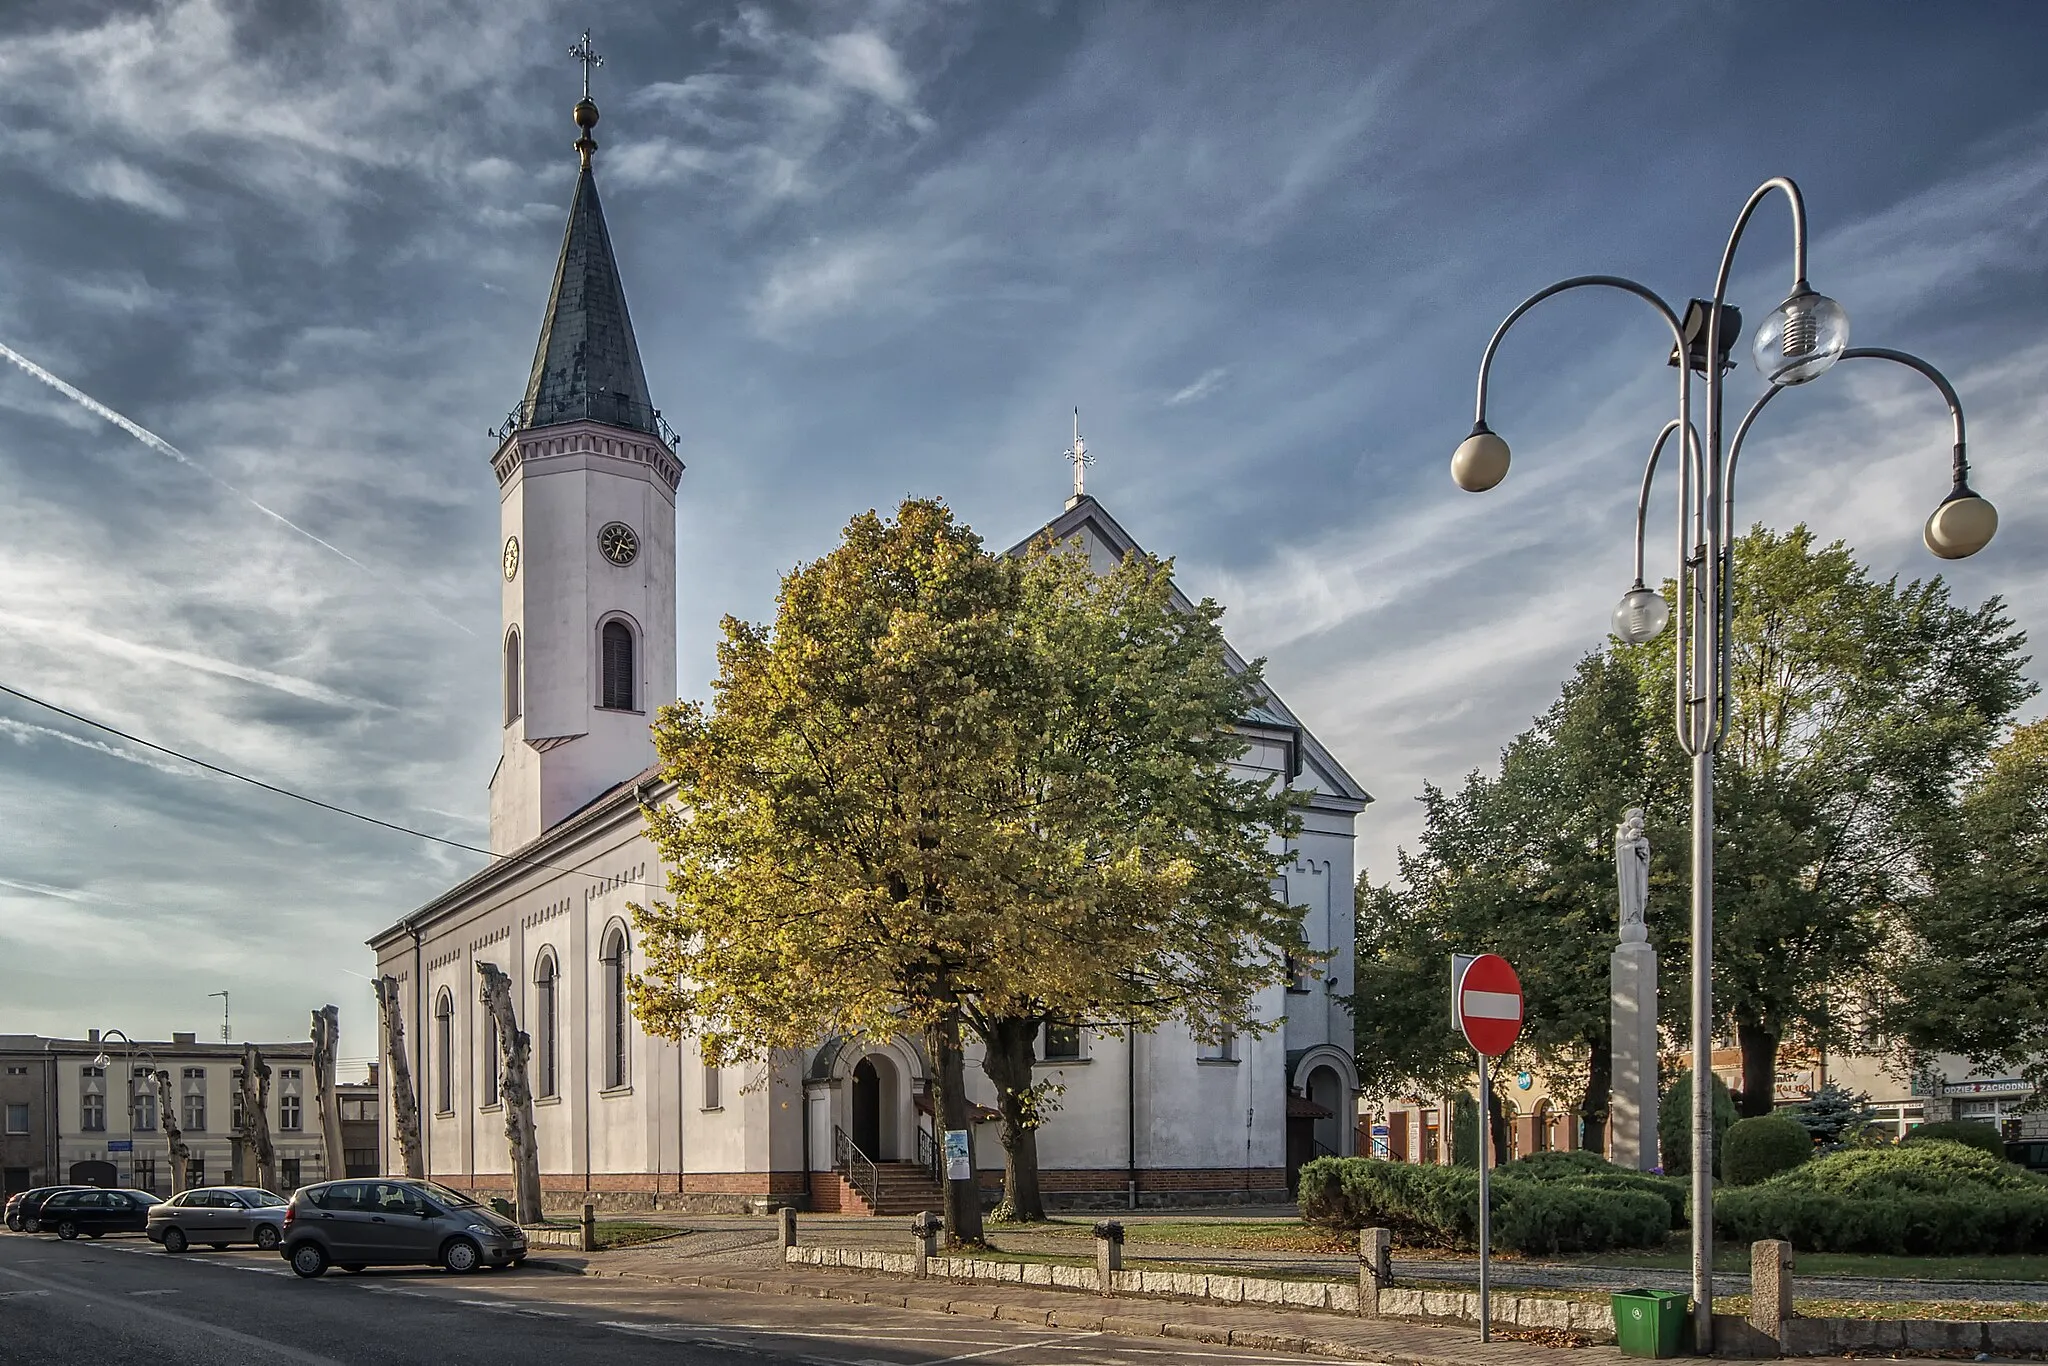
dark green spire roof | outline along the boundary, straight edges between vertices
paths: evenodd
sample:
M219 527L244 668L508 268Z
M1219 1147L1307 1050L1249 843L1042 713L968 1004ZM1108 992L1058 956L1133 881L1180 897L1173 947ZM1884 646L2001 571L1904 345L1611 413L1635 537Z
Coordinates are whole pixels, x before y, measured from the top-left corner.
M517 417L520 428L537 428L584 418L657 435L657 424L593 174L586 160L580 172L548 306L526 392Z

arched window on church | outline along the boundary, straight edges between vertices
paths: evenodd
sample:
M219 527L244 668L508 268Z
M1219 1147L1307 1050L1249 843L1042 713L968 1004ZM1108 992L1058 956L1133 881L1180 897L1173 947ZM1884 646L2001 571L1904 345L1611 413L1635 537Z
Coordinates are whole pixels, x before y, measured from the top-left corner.
M635 681L634 640L631 628L623 622L614 620L605 623L601 631L602 679L602 707L608 709L635 710Z
M452 1036L453 1018L452 995L444 987L438 995L435 1008L436 1024L435 1046L436 1088L436 1113L452 1113L453 1085L453 1041Z
M504 724L509 726L522 717L521 640L519 630L515 627L508 632L505 645L504 672Z
M486 1010L484 1017L481 1101L481 1108L491 1108L500 1104L500 1088L501 1048L499 1030L495 1015Z
M629 953L624 927L614 926L605 939L602 954L605 1053L604 1084L607 1089L622 1087L628 1084L628 1030L630 1016L626 985Z
M557 998L558 978L554 956L551 951L544 951L535 971L536 1005L536 1025L533 1060L536 1074L534 1092L544 1097L557 1095Z

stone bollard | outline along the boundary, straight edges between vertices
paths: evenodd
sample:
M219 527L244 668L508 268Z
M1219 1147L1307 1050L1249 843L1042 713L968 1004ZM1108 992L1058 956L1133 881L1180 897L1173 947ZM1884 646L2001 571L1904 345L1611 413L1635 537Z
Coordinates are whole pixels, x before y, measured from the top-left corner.
M1359 1253L1358 1312L1361 1316L1376 1317L1380 1314L1380 1292L1392 1288L1391 1253L1391 1232L1384 1228L1370 1228L1359 1231Z
M1124 1227L1119 1221L1100 1221L1093 1226L1099 1289L1105 1295L1112 1293L1114 1285L1113 1275L1122 1270L1123 1257Z
M581 1247L584 1252L591 1252L597 1250L595 1207L593 1203L586 1203L582 1206L581 1229Z
M781 1248L787 1249L797 1247L796 1222L796 1212L793 1207L785 1206L777 1211L779 1239Z
M922 1211L912 1220L911 1229L916 1239L914 1276L920 1279L928 1278L928 1262L936 1253L937 1238L943 1227L943 1220L938 1214L928 1211Z
M1792 1273L1794 1267L1793 1246L1786 1240L1759 1240L1751 1244L1751 1284L1748 1320L1751 1326L1776 1342L1782 1343L1784 1322L1794 1316Z

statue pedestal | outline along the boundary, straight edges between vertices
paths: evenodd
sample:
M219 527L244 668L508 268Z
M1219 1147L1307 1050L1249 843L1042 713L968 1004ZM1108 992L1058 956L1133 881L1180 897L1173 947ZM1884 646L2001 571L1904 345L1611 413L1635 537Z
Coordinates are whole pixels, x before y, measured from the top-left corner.
M1611 956L1611 1009L1612 1081L1610 1131L1610 1159L1624 1168L1646 1171L1660 1166L1658 1143L1658 959L1649 943L1621 943Z

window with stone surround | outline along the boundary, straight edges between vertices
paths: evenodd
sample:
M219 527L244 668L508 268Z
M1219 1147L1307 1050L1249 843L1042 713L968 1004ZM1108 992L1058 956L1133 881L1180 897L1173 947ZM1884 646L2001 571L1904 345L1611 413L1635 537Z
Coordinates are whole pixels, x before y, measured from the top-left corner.
M536 1000L534 1054L534 1090L539 1097L552 1097L558 1094L557 1052L557 1017L558 977L555 959L552 950L544 950L537 964L535 975Z
M453 1111L453 1013L452 994L444 987L437 996L435 1010L435 1101L437 1113L446 1114Z
M504 674L504 725L509 726L522 717L521 637L518 628L514 627L507 634L505 645Z
M614 619L605 623L601 632L601 667L602 693L600 705L604 709L634 710L636 693L635 644L632 629L625 622Z
M629 953L627 938L623 926L613 926L606 935L601 956L603 982L604 1034L604 1088L609 1089L624 1087L629 1083L628 1054L630 1007L627 992Z

